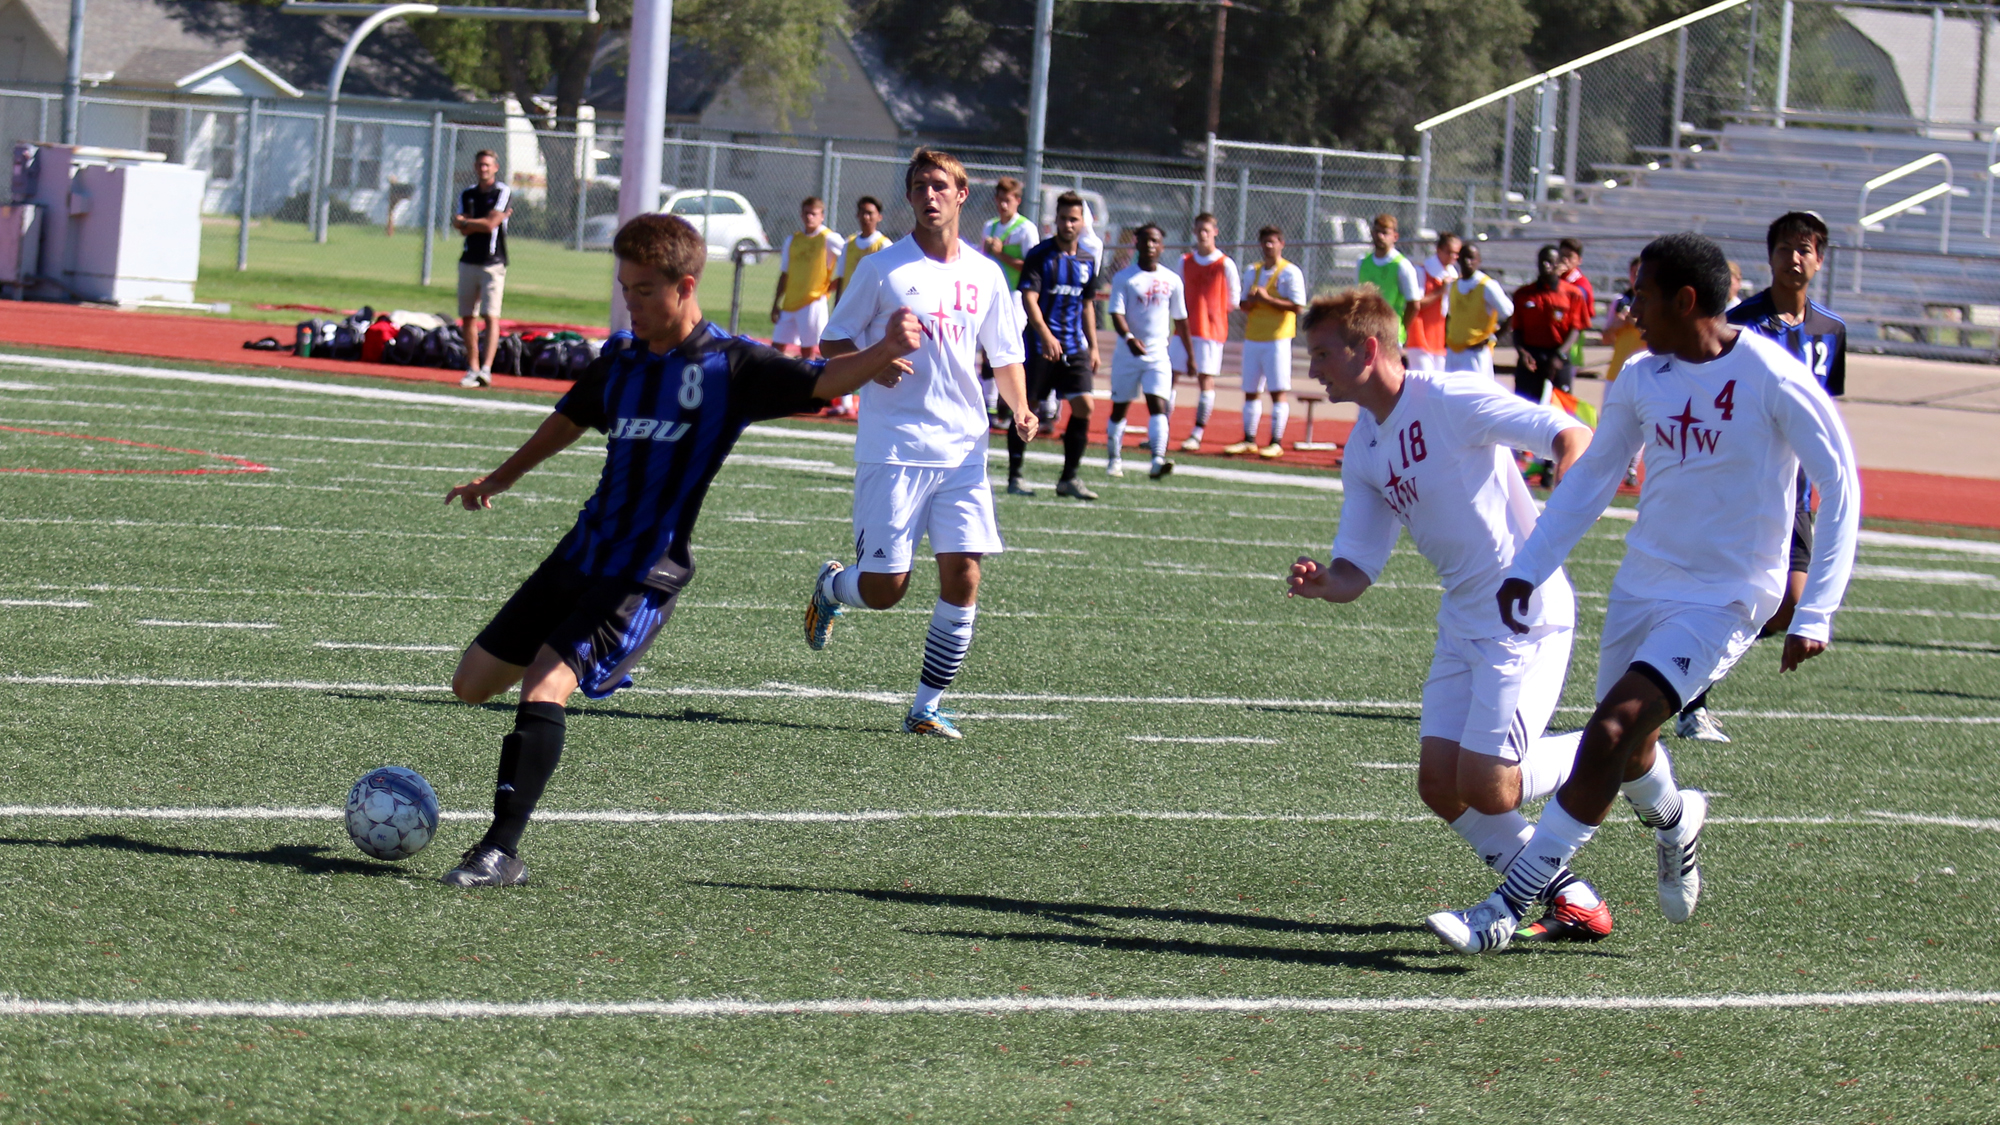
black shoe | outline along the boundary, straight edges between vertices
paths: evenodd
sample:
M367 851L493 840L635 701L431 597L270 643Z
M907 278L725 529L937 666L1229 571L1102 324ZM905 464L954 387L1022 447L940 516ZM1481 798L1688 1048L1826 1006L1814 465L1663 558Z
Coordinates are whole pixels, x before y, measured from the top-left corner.
M529 881L525 865L518 857L510 855L496 846L481 843L462 854L457 866L442 877L440 881L448 885L467 887L496 887L524 885Z
M1031 496L1036 495L1036 490L1026 484L1020 476L1012 476L1008 478L1007 492L1014 495Z

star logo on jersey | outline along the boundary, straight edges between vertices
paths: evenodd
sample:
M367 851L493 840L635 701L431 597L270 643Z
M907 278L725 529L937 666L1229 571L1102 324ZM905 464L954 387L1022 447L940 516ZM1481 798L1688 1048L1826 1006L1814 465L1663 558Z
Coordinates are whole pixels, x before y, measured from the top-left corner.
M1410 508L1418 501L1416 482L1411 478L1398 474L1392 465L1389 476L1383 485L1383 495L1386 502L1400 515L1408 516Z
M1715 453L1722 431L1699 426L1706 420L1692 413L1692 401L1691 396L1680 414L1668 417L1667 421L1677 423L1677 428L1660 423L1655 424L1655 443L1679 452L1681 463L1685 463L1689 452Z

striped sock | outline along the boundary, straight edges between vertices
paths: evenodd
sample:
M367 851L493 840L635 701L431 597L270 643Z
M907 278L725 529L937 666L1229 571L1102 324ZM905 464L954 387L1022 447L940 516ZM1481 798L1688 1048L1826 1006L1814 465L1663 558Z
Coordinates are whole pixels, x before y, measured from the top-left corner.
M1547 806L1529 841L1509 867L1505 880L1498 892L1506 901L1516 917L1522 917L1566 868L1571 858L1594 834L1596 827L1578 822L1555 800Z
M1658 831L1669 831L1677 827L1681 820L1682 804L1667 748L1656 742L1653 765L1644 776L1623 784L1621 791L1643 824Z
M914 710L922 710L936 705L961 668L973 637L976 606L957 606L939 598L935 605L925 644L923 665Z

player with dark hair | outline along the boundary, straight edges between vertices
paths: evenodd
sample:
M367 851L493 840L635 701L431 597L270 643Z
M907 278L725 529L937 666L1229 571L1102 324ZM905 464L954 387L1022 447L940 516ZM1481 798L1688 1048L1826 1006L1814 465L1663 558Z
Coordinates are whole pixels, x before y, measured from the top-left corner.
M1831 398L1844 395L1845 355L1845 321L1807 295L1823 261L1830 233L1822 218L1810 212L1788 212L1771 223L1767 231L1767 250L1773 285L1729 310L1729 321L1772 339L1805 364ZM1785 632L1803 592L1813 549L1815 514L1810 504L1810 488L1802 473L1796 485L1797 505L1792 529L1787 581L1782 602L1759 635L1770 636ZM1724 743L1730 739L1706 707L1707 690L1686 705L1676 720L1676 737Z
M1583 363L1583 340L1581 332L1588 330L1594 321L1595 307L1594 286L1581 268L1583 245L1579 238L1563 237L1557 242L1562 279L1578 289L1583 297L1583 315L1578 327L1580 331L1571 348L1569 359L1572 367L1580 367Z
M917 318L904 313L866 351L828 362L796 360L723 331L704 319L694 296L707 251L702 236L682 218L649 213L629 221L614 238L618 280L633 326L633 343L595 359L529 440L492 472L449 490L445 501L483 510L527 473L595 428L608 436L600 483L573 527L465 651L451 681L453 693L476 705L520 684L514 731L502 740L492 824L442 880L456 886L510 886L528 881L517 850L523 832L563 753L566 703L576 691L598 700L631 683L630 674L667 620L694 571L689 540L707 490L744 428L755 421L797 413L876 379L897 379L922 337Z
M1027 319L1028 399L1037 404L1052 392L1069 404L1070 418L1062 434L1063 468L1055 489L1058 495L1093 501L1098 496L1075 477L1087 444L1094 376L1100 365L1094 310L1098 284L1097 263L1080 245L1086 212L1084 200L1074 192L1065 192L1055 200L1055 235L1032 248L1023 262L1019 283ZM1008 436L1008 492L1032 496L1021 475L1026 443L1022 434L1011 431Z
M1302 271L1283 257L1285 242L1281 229L1274 225L1259 229L1261 260L1246 271L1244 296L1240 306L1245 314L1242 356L1243 440L1224 448L1230 456L1254 452L1266 459L1280 458L1285 451L1282 441L1288 423L1292 352L1297 315L1305 309L1307 294ZM1273 409L1269 444L1259 448L1256 433L1261 414L1263 394L1268 394Z
M1183 353L1191 352L1183 281L1178 274L1159 266L1164 237L1159 226L1147 222L1134 231L1134 262L1116 274L1110 284L1109 314L1123 345L1114 349L1111 367L1111 405L1107 433L1107 474L1122 477L1122 448L1127 412L1134 399L1143 394L1148 410L1149 477L1156 480L1173 471L1173 462L1167 459L1168 425L1174 374L1169 358L1169 336L1180 341Z
M1537 254L1537 280L1516 290L1511 299L1515 309L1512 321L1516 351L1515 394L1537 402L1543 401L1548 386L1570 392L1573 380L1570 351L1588 320L1583 293L1562 278L1557 246L1545 245Z
M1859 479L1851 444L1833 402L1804 365L1776 343L1724 319L1730 274L1720 246L1698 234L1684 233L1657 238L1643 250L1634 310L1651 354L1634 360L1609 390L1590 448L1553 492L1530 538L1517 552L1496 594L1502 619L1519 635L1531 627L1516 619L1605 510L1634 452L1646 447L1648 478L1608 600L1600 646L1596 710L1586 728L1574 767L1494 895L1468 910L1433 913L1426 924L1454 949L1467 954L1499 950L1513 940L1519 920L1603 822L1620 792L1656 838L1658 899L1669 922L1687 921L1700 897L1698 846L1708 811L1707 794L1679 787L1657 732L1689 699L1726 674L1754 642L1785 589L1786 541L1795 505L1791 490L1801 465L1822 496L1829 531L1816 542L1803 595L1792 619L1779 670L1787 673L1824 650L1852 568L1859 521Z

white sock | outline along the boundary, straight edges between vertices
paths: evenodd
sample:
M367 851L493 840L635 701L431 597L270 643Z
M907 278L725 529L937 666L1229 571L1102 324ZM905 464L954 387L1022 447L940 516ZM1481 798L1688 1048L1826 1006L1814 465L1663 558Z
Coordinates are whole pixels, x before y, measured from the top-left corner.
M1593 836L1597 828L1577 821L1557 802L1550 802L1529 840L1510 865L1499 892L1517 917L1524 916L1528 909L1567 867L1570 860Z
M833 600L843 605L859 608L869 608L861 596L859 589L861 572L856 567L846 567L834 573L830 581L823 583L822 592Z
M1565 734L1545 736L1534 740L1520 763L1522 774L1522 803L1548 798L1566 781L1574 767L1583 731L1576 731Z
M935 603L924 649L924 661L913 709L922 710L936 705L961 668L973 636L976 606L961 607L940 599Z
M1216 395L1213 389L1198 391L1195 423L1193 433L1198 437L1203 433L1213 411Z
M1123 442L1128 423L1124 420L1108 421L1106 431L1109 463L1116 463L1122 460Z
M1151 414L1147 424L1148 442L1154 460L1164 460L1168 441L1168 417L1164 414Z
M997 409L999 394L997 386L997 379L988 378L981 380L982 395L986 411L991 414Z
M1273 404L1271 439L1272 443L1281 443L1289 420L1290 406L1289 401L1280 401Z
M1471 809L1467 809L1459 818L1451 822L1450 827L1468 843L1483 862L1503 876L1514 859L1532 836L1535 827L1516 810L1494 816Z
M1254 442L1257 429L1261 420L1263 411L1263 400L1255 398L1246 398L1243 407L1242 419L1246 439Z
M1620 790L1643 824L1660 831L1670 831L1680 823L1682 809L1678 785L1673 776L1671 760L1664 745L1656 742L1654 763L1643 777L1623 783Z

